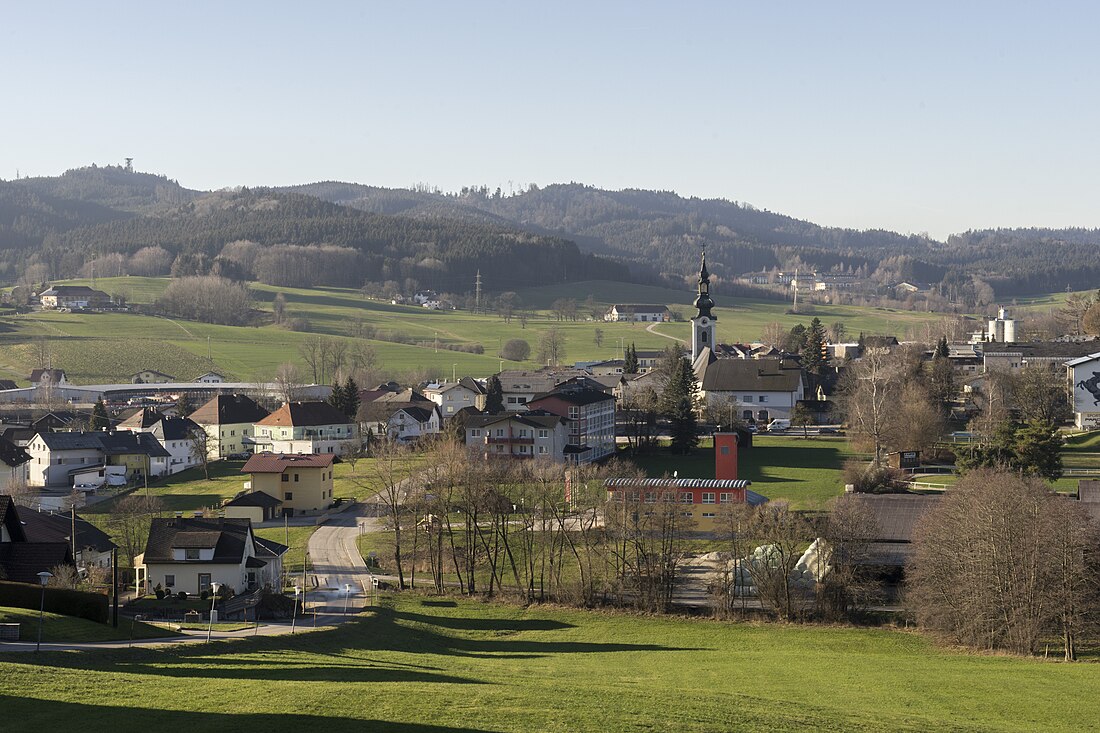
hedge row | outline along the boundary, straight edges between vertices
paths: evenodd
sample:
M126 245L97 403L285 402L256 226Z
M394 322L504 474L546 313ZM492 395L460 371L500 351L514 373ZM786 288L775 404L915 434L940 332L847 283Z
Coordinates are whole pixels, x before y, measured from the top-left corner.
M82 618L101 623L107 623L109 616L109 598L102 594L66 589L46 588L44 610L58 614ZM37 610L42 600L42 589L37 585L4 581L0 581L0 606L23 608Z

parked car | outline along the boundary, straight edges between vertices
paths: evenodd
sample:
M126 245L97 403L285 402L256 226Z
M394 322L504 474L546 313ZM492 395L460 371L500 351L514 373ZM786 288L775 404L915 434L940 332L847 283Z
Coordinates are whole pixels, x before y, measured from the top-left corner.
M227 460L240 461L246 461L250 458L250 454L247 452L238 452L227 455Z
M823 427L818 430L819 434L839 434L839 430L835 428L827 427Z
M767 428L769 432L783 432L787 430L791 427L791 423L789 419L784 419L778 418L773 420L769 423Z

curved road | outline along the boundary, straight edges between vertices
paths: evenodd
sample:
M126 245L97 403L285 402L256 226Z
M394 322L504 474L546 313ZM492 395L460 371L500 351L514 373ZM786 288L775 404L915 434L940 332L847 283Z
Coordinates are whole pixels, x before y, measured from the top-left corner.
M687 340L665 334L654 329L660 322L655 322L646 327L646 331L659 336L682 343L687 343Z
M346 599L349 612L361 610L365 605L373 577L357 547L357 538L360 533L360 524L367 533L382 530L382 524L378 517L381 507L376 504L356 503L343 512L331 515L312 535L308 546L316 587L308 590L308 602L321 604L318 610L329 613L342 613ZM344 590L349 584L351 589L350 595Z

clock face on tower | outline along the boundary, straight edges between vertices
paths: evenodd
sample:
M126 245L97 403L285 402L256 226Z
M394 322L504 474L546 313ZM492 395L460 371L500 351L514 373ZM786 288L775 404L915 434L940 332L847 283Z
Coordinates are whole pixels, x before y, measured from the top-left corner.
M700 323L704 326L708 325L709 320L705 317L701 319Z

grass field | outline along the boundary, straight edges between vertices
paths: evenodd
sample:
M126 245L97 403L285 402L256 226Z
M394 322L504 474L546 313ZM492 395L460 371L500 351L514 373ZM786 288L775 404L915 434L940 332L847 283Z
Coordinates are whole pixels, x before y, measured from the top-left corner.
M653 334L640 324L595 321L557 322L548 310L555 298L570 297L582 301L591 294L602 307L618 302L652 302L666 304L690 318L693 292L601 281L586 281L565 285L530 288L519 293L525 306L536 310L524 329L517 318L508 323L494 315L476 315L463 311L433 311L366 299L355 290L334 288L300 289L253 285L257 309L269 311L276 292L285 294L289 315L308 319L316 333L349 338L358 323L428 342L433 346L416 346L369 339L385 372L393 375L428 369L443 377L455 372L480 377L497 371L502 364L497 355L501 342L522 337L532 345L532 359L526 362L504 362L504 366L533 368L539 334L554 326L565 336L566 362L619 357L623 344L635 343L639 349L659 349L690 336L689 323L662 323ZM52 353L54 366L65 369L71 381L85 384L118 381L149 367L188 381L211 367L239 380L270 380L279 364L289 361L305 367L296 350L310 334L288 331L270 324L257 327L220 326L124 313L114 314L37 312L6 318L0 340L0 375L24 383L36 360L35 338L45 339ZM789 327L818 315L827 325L842 320L851 333L906 333L940 321L940 314L855 306L816 306L813 315L787 315L788 304L776 301L719 298L718 335L723 341L745 341L759 338L765 325L775 321ZM152 303L168 284L167 278L122 277L97 279L95 286L109 293L126 295L131 303ZM482 355L434 348L436 340L440 345L481 343L486 350ZM602 345L595 344L596 328L603 332Z
M823 510L829 500L843 492L843 463L852 455L847 440L842 437L767 436L754 436L753 447L739 451L739 478L751 480L752 490L774 500L786 500L794 510ZM714 461L713 446L705 441L691 456L673 456L666 451L633 459L649 476L658 477L677 471L681 478L714 478Z
M176 634L153 625L121 618L117 629L110 625L98 623L84 619L46 612L43 616L42 637L43 643L67 642L99 642L125 640L130 638L132 624L133 639L170 637ZM35 610L9 607L0 607L0 623L20 623L20 641L36 641L38 633L39 613Z
M289 637L252 638L167 649L0 655L0 697L5 713L5 732L64 730L80 725L121 732L165 729L202 732L234 729L427 732L512 731L883 731L1076 731L1091 727L1100 716L1100 678L1094 665L957 654L937 648L918 635L890 630L735 624L421 599L409 596L384 602L347 626Z

